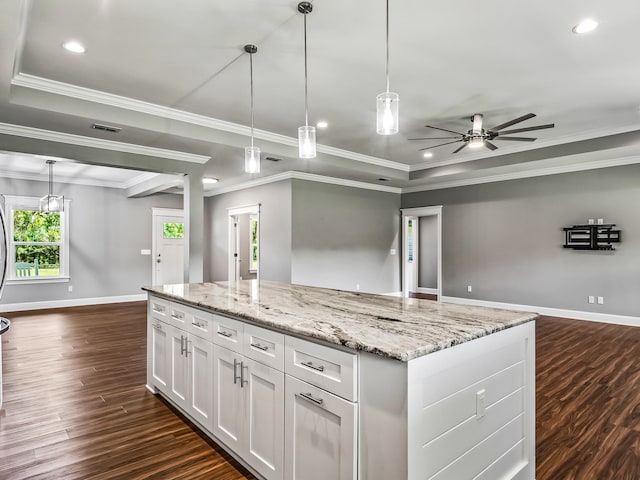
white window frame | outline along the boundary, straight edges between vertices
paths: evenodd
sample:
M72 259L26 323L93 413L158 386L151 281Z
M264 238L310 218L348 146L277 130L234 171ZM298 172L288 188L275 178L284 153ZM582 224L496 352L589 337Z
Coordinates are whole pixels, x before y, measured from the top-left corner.
M260 226L257 214L251 214L249 218L249 257L248 255L249 263L249 269L248 269L250 273L257 273L258 269L256 264L256 268L252 268L253 266L252 258L253 256L253 246L255 245L257 249L258 261L259 265L259 254L260 256L259 247L259 230ZM257 225L256 230L256 242L252 244L252 235L251 231L253 222L256 222Z
M61 240L60 245L60 275L54 276L30 277L16 277L15 268L15 253L13 212L16 210L39 210L39 197L34 197L22 196L4 195L5 199L5 211L7 219L8 249L8 272L7 285L37 284L44 283L61 283L70 281L69 268L69 219L70 199L64 199L64 210L61 214L60 229Z

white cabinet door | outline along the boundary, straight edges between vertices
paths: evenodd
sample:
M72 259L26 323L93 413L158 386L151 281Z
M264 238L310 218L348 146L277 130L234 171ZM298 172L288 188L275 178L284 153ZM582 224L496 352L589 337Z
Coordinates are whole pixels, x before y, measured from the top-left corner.
M244 428L244 450L242 456L249 464L268 480L283 480L284 444L284 373L246 358L243 361L243 379L247 381L243 387L245 399Z
M170 382L168 394L170 398L176 402L182 408L188 408L189 402L188 398L189 392L189 363L187 358L184 354L186 345L186 333L179 329L171 325L166 325L169 339L169 360Z
M242 442L243 408L243 391L240 376L242 356L223 347L217 346L214 350L214 398L213 433L230 448L237 452L241 452Z
M166 393L169 389L169 341L167 329L167 325L156 319L150 317L148 324L148 353L147 357L148 365L148 384Z
M356 438L356 405L332 394L290 376L285 375L285 480L356 480L356 455L357 451Z
M212 432L213 426L213 380L214 376L213 369L214 362L213 357L213 344L196 336L189 335L186 355L190 364L191 377L190 380L191 385L189 398L190 400L188 411L193 417L197 421L208 430Z

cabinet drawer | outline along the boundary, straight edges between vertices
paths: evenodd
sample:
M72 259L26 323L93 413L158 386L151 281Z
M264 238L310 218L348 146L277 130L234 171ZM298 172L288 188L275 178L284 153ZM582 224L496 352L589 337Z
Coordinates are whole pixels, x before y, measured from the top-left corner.
M187 330L188 318L188 314L191 309L188 307L178 303L170 302L169 307L169 313L168 323L173 325L183 330Z
M152 296L150 296L148 300L148 304L149 316L163 321L167 321L169 314L169 301Z
M239 321L217 315L214 315L213 330L213 342L242 354L243 332L244 324Z
M284 335L280 333L251 325L245 323L244 328L244 342L243 349L244 355L256 361L276 369L280 371L284 371Z
M349 400L357 401L357 359L356 355L296 338L287 336L285 340L285 373L291 375Z
M187 327L187 331L198 337L208 341L213 341L214 321L214 314L193 308L188 308Z

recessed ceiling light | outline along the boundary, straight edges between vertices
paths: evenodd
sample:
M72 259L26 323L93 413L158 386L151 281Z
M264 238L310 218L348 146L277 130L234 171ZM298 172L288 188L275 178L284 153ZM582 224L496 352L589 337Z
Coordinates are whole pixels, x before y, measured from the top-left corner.
M328 122L324 121L320 121L318 122L317 123L317 127L323 129L328 127Z
M573 33L578 34L582 34L590 32L594 30L598 27L598 22L592 19L586 19L575 25L572 29Z
M425 152L423 155L424 158L431 158L433 157L433 153L431 152Z
M205 185L210 185L218 183L219 180L217 178L209 177L203 177L202 182Z
M68 41L64 43L63 44L63 48L70 52L75 53L82 54L80 53L85 53L86 50L84 46L80 43L76 41Z

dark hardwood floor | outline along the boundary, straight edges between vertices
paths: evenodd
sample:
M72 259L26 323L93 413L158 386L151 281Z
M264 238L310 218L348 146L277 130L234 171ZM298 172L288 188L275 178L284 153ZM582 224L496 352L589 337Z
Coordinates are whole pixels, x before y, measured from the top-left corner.
M36 479L212 479L221 480L254 479L249 473L163 401L145 389L145 302L8 314L13 327L2 336L5 400L0 416L0 480ZM640 329L548 317L542 317L537 324L537 480L640 480Z
M409 297L412 298L424 299L428 300L437 301L437 297L438 298L436 294L432 294L413 292L409 292Z
M12 322L11 329L2 336L3 356L4 403L0 415L0 480L34 479L160 479L183 480L210 479L226 480L255 479L250 474L163 401L146 390L146 301L126 304L105 305L8 314Z

